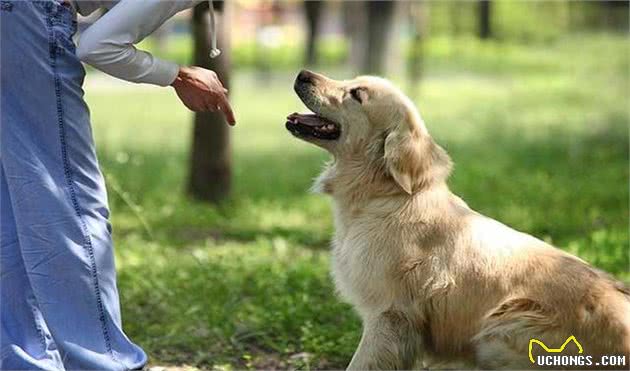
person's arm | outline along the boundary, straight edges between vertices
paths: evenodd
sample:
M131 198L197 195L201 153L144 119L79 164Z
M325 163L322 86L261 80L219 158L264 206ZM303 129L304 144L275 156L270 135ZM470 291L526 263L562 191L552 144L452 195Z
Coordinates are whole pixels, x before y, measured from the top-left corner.
M200 0L169 1L157 0L121 0L104 15L84 32L78 43L77 54L82 61L108 74L128 81L166 86L170 85L176 77L180 68L177 64L154 57L150 53L136 49L134 45L149 35L175 14L184 9L191 7Z
M230 125L235 123L234 115L227 99L226 91L214 72L198 67L181 67L174 63L157 58L146 51L138 50L134 45L152 33L167 20L180 11L191 7L204 0L122 0L86 30L80 38L77 50L78 57L84 62L110 75L129 81L139 83L148 83L163 86L173 86L182 102L190 109L196 111L222 111Z

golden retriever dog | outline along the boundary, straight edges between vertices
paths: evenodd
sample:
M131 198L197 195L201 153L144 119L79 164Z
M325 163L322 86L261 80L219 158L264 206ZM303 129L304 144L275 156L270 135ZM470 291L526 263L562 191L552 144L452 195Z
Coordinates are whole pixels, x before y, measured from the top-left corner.
M447 179L451 170L451 161L446 151L434 142L413 103L398 89L384 79L366 76L347 81L337 81L309 71L301 71L296 79L294 89L301 100L314 113L289 115L285 126L294 136L328 150L334 157L316 181L314 189L330 195L334 201L335 232L333 242L332 274L339 294L355 308L363 322L362 338L348 368L359 370L446 366L483 368L602 368L606 363L597 366L602 355L617 355L618 369L627 369L630 350L630 293L623 285L585 262L538 239L510 228L471 209L465 202L449 191ZM570 356L561 363L551 360L543 367L533 363L541 356Z

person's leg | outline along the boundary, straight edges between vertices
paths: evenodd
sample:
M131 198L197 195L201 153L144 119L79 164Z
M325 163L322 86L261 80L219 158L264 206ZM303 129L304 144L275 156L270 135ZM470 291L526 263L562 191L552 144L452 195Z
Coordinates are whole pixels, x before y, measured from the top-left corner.
M82 84L85 72L76 56L71 38L77 25L71 10L52 0L35 2L13 1L10 12L3 12L0 32L2 45L1 64L1 98L2 118L0 149L15 219L20 250L30 284L45 321L60 352L66 368L122 370L142 367L147 361L145 353L128 339L122 330L109 221L106 191L96 158L87 107L83 99Z
M7 185L4 172L0 163L0 299L0 320L1 324L0 339L0 369L7 370L39 369L52 370L64 370L60 355L43 318L29 283L22 259Z

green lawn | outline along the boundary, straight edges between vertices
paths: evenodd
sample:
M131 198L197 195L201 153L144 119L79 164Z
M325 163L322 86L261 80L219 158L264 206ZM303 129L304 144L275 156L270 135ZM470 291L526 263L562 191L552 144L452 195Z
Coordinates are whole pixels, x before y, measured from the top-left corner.
M261 80L252 71L236 71L232 91L239 124L233 129L235 186L232 198L217 208L190 201L184 194L192 116L179 104L171 90L90 83L86 90L92 113L99 155L109 185L124 322L128 334L148 351L153 363L232 368L342 368L347 364L360 337L360 322L349 307L338 300L329 276L328 241L333 230L329 202L324 196L309 194L308 189L328 155L293 138L284 130L284 116L303 107L291 91L292 79L299 68L273 73L271 80ZM629 45L623 36L584 35L537 46L482 43L472 40L432 40L428 45L427 64L416 101L432 134L450 153L456 165L450 183L454 191L476 209L507 224L551 242L628 281L628 149ZM348 73L333 69L332 75L339 78L350 77Z

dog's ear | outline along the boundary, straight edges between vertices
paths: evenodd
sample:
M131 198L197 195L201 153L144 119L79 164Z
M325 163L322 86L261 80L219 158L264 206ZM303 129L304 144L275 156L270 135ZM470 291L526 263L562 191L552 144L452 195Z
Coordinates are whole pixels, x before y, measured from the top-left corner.
M451 167L450 159L444 150L434 143L417 113L410 112L397 124L393 130L386 135L384 143L384 158L386 169L398 185L407 193L411 195L427 183L447 177Z
M387 135L385 139L384 150L384 157L387 171L403 190L409 194L413 194L413 179L416 174L416 169L421 159L419 138L413 135L409 130L399 127Z

